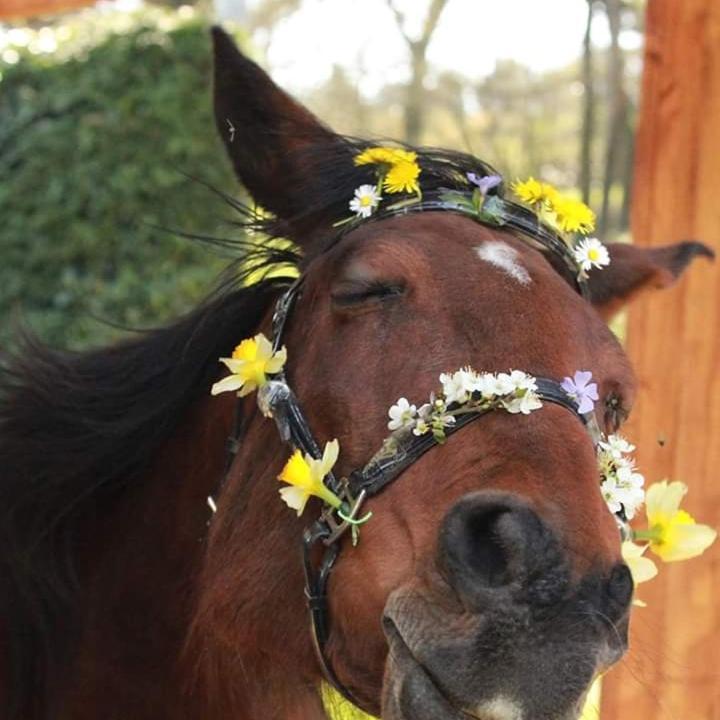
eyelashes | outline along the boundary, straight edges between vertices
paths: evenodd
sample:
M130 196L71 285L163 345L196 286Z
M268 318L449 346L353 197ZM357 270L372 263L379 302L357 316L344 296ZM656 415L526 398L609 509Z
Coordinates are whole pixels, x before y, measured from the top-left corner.
M367 283L353 283L340 288L331 294L332 303L339 307L350 307L360 305L371 302L381 302L402 296L405 292L405 286L397 283L373 282Z

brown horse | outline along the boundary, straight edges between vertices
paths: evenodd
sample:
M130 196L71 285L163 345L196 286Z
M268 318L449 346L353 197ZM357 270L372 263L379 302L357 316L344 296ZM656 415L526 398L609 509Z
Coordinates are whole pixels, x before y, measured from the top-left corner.
M325 717L319 691L322 677L308 628L300 543L307 517L320 512L314 500L300 519L279 501L277 476L290 453L250 395L239 402L240 444L225 475L226 440L233 426L236 398L209 396L210 385L223 374L216 359L256 332L270 333L272 305L288 281L268 278L247 286L242 272L195 312L165 328L105 349L78 354L52 351L28 340L4 375L0 422L0 569L2 573L0 694L7 719L314 720ZM632 583L621 559L619 530L599 491L595 449L581 422L560 406L548 404L529 415L492 412L427 453L366 504L373 514L355 548L346 536L328 588L331 624L327 653L340 681L367 710L389 720L531 720L575 718L591 679L621 657L626 647ZM360 144L335 135L282 91L220 31L215 32L215 108L218 127L240 178L259 203L274 213L272 232L292 238L302 254L266 247L240 259L255 275L298 260L305 283L285 330L288 375L318 440L340 439L339 475L366 462L386 435L387 408L400 396L422 400L436 387L438 373L469 365L494 372L516 368L558 380L578 369L591 369L599 386L601 430L612 433L630 413L635 387L628 359L603 320L638 291L670 284L705 246L689 242L654 250L611 245L611 266L590 276L591 303L580 297L546 256L510 231L485 226L455 212L425 212L365 223L339 236L332 224L347 214L347 201L366 176L351 160ZM429 185L485 166L474 158L450 152L418 151ZM206 505L209 494L217 498L216 515Z

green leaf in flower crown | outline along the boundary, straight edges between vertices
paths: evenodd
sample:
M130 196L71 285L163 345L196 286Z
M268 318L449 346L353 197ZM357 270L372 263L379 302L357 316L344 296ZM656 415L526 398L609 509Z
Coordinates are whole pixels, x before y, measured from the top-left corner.
M485 198L485 201L478 214L480 220L489 224L500 226L505 224L505 222L502 207L502 201L496 196L492 195Z
M465 193L449 191L443 193L439 196L442 201L457 208L459 210L470 214L477 215L477 209L473 202L472 198Z

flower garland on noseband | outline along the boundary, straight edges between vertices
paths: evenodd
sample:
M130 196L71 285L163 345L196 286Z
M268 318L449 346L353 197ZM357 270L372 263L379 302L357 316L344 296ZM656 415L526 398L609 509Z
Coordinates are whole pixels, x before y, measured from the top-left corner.
M384 488L431 447L444 443L448 435L491 411L527 415L543 407L544 400L566 408L583 422L596 448L600 492L618 521L623 539L623 556L638 584L658 572L653 562L642 554L649 548L666 562L700 555L715 539L715 530L699 524L679 506L687 488L680 482L654 484L645 494L643 476L637 471L630 454L635 448L620 436L601 434L593 409L599 395L590 371L579 371L560 382L515 370L500 373L478 372L469 367L439 375L440 389L419 406L402 397L388 410L388 434L378 452L362 467L339 479L332 473L340 452L338 440L327 442L321 450L284 375L287 351L281 340L286 320L303 283L302 275L278 301L273 319L273 341L261 333L240 343L229 358L220 359L231 373L213 385L211 393L236 392L240 398L258 390L258 406L265 417L274 419L282 439L295 449L277 478L285 485L278 491L286 504L301 516L310 497L318 497L324 505L319 519L306 529L303 538L306 591L318 659L327 680L355 705L361 704L337 678L324 649L329 635L326 583L338 554L341 535L350 530L353 545L358 542L360 528L373 514L359 515L364 501ZM529 242L559 256L572 271L578 290L587 297L587 272L606 266L611 261L606 248L596 238L574 240L570 233L588 234L594 228L594 215L587 206L534 179L512 184L513 191L526 205L512 204L495 194L502 183L500 176L467 174L459 179L472 190L435 190L423 196L419 180L421 172L415 153L401 148L379 147L366 149L355 158L355 164L376 166L376 183L359 185L348 205L355 215L335 225L357 224L379 214L384 192L412 194L409 198L382 207L382 216L427 210L445 210L469 215L482 224L505 226L520 233ZM648 527L641 530L631 529L627 521L633 519L646 499ZM318 542L325 547L319 567L313 550ZM239 429L236 424L230 452L235 454ZM214 513L214 500L208 499Z

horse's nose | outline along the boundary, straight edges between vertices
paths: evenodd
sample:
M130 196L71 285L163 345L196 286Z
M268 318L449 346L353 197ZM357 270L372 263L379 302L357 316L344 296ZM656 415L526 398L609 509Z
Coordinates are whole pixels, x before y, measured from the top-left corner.
M450 509L442 525L439 542L439 561L450 583L470 609L507 598L509 590L515 596L517 591L533 604L549 605L560 600L567 588L569 576L566 559L554 535L528 504L513 495L496 492L474 492L463 497Z

